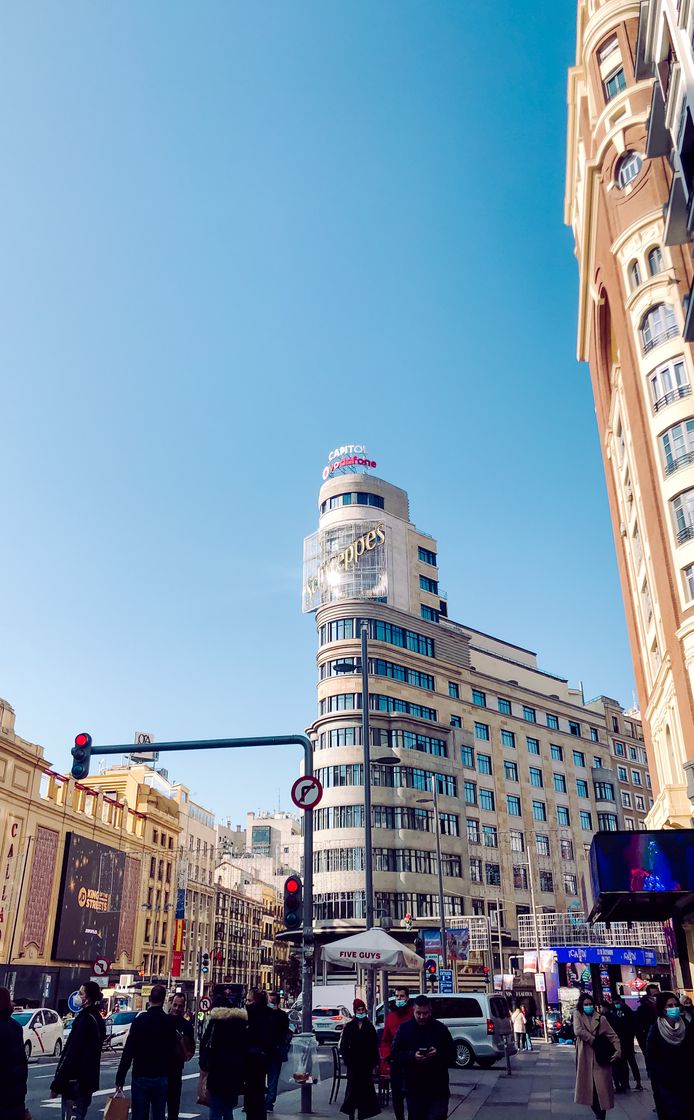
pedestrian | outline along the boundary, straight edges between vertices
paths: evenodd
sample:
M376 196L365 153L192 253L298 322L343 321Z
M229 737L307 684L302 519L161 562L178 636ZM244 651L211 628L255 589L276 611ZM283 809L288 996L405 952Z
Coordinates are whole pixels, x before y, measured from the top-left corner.
M533 1052L532 1039L532 1034L535 1024L535 1019L529 1008L523 1007L522 1009L524 1013L525 1021L525 1049L529 1052Z
M694 1061L694 1028L688 1027L682 1017L679 999L672 992L660 991L656 998L656 1021L649 1032L646 1044L646 1064L651 1083L658 1120L682 1120L692 1112L692 1065Z
M231 1007L225 996L221 996L210 1013L200 1047L199 1065L201 1070L208 1074L207 1085L209 1097L209 1120L233 1120L233 1113L244 1087L245 1069L248 1046L248 1017L246 1009Z
M192 1023L185 1017L186 1005L186 996L181 993L176 993L172 998L169 1015L173 1022L176 1032L176 1048L169 1071L167 1098L167 1120L178 1120L179 1116L182 1087L182 1079L185 1062L189 1061L195 1054L195 1033Z
M10 992L6 987L0 987L0 1092L2 1096L2 1120L25 1120L28 1072L28 1062L24 1046L22 1026L12 1016L13 1007Z
M576 1078L574 1098L575 1103L585 1105L591 1108L597 1120L605 1120L607 1110L614 1107L614 1092L611 1063L621 1057L619 1038L604 1016L595 1013L595 1002L591 993L582 991L574 1015L574 1029L576 1040ZM607 1043L611 1043L613 1049L609 1057L603 1052L610 1049Z
M680 998L680 1002L682 1010L682 1017L687 1025L690 1026L694 1023L694 1004L690 996L686 995Z
M443 1023L433 1018L431 1002L427 996L421 994L415 998L413 1018L401 1026L394 1041L392 1052L393 1058L402 1068L404 1075L408 1120L446 1120L450 1095L449 1084L449 1068L455 1065L456 1049L451 1033Z
M342 1032L339 1049L347 1071L347 1080L345 1096L341 1110L352 1120L367 1120L381 1112L374 1083L374 1073L379 1061L378 1039L374 1026L368 1019L366 1006L362 1000L357 998L353 1003L354 1016L345 1026Z
M655 1022L657 1017L656 1006L656 998L660 990L658 985L654 983L648 983L635 1014L635 1022L636 1036L641 1050L645 1056L647 1038L651 1027Z
M248 994L246 1007L248 1019L248 1048L246 1064L244 1102L247 1120L266 1120L266 1079L275 1042L275 1028L273 1024L273 1012L269 1010L266 992L251 988Z
M629 1078L629 1068L634 1078L636 1091L643 1091L640 1072L635 1053L635 1014L628 1006L622 996L618 996L612 1005L608 1005L606 1016L610 1025L617 1035L620 1043L621 1057L613 1063L612 1070L615 1089L617 1093L629 1091L630 1087Z
M116 1089L122 1091L131 1064L133 1069L131 1087L132 1120L149 1120L151 1108L152 1120L165 1120L169 1075L176 1051L177 1039L177 1030L171 1018L165 1011L166 988L158 983L151 990L147 1012L137 1016L130 1027L116 1075Z
M405 1120L405 1100L403 1071L392 1059L392 1045L400 1027L412 1019L414 1014L414 1006L409 997L409 990L405 987L396 988L394 1005L385 1018L384 1029L380 1044L380 1056L384 1071L384 1075L390 1080L391 1098L395 1120Z
M74 1020L64 1049L60 1057L50 1089L50 1096L54 1098L60 1095L62 1099L61 1120L84 1120L94 1093L99 1089L101 1056L106 1034L104 1021L101 1013L102 991L94 981L88 981L78 988L81 1007Z
M291 1032L289 1026L289 1016L281 1007L281 998L278 992L271 992L268 998L268 1008L272 1012L273 1046L270 1054L265 1101L266 1110L272 1112L276 1101L279 1081L282 1065L287 1061L291 1039Z
M515 1038L516 1048L518 1052L525 1051L525 1045L526 1021L524 1012L522 1007L519 1004L512 1013L511 1018Z

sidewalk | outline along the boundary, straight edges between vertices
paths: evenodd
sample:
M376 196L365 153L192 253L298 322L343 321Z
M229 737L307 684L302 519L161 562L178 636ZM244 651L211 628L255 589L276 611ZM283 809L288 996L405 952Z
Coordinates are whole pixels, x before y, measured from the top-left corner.
M575 1077L575 1048L553 1046L534 1040L535 1050L512 1057L512 1076L508 1077L503 1063L491 1070L482 1070L476 1067L466 1071L451 1071L451 1097L449 1113L450 1120L517 1120L514 1110L528 1120L593 1120L591 1109L574 1104L573 1097ZM615 1095L615 1109L608 1113L608 1120L655 1120L653 1099L644 1077L644 1092ZM346 1082L341 1083L337 1102L329 1104L332 1081L331 1067L324 1063L324 1079L313 1088L313 1116L339 1119ZM280 1120L289 1120L300 1112L300 1095L297 1089L278 1097L273 1116ZM384 1107L381 1115L387 1120L393 1115L390 1107Z

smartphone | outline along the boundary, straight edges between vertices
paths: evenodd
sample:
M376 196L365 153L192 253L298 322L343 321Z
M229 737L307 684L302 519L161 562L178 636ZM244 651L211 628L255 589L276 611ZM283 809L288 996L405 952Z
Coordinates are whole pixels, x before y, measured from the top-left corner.
M429 1051L430 1048L426 1047L422 1048L419 1048L417 1052L418 1054L422 1055L426 1055L430 1052Z

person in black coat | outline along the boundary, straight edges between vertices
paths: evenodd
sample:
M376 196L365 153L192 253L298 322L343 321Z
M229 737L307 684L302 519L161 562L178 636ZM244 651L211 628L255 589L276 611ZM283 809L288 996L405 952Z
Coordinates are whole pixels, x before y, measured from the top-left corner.
M605 1013L608 1022L620 1040L621 1057L613 1062L612 1067L613 1078L616 1092L624 1092L629 1090L629 1067L634 1077L636 1091L642 1091L641 1076L634 1050L636 1026L634 1013L625 1002L623 998L618 996L613 1004L608 1004Z
M209 1120L233 1120L233 1113L244 1087L248 1046L248 1016L246 1010L229 1006L223 998L212 1010L201 1042L199 1060L200 1069L208 1074L207 1084L210 1110Z
M659 985L651 983L646 988L635 1014L635 1032L640 1047L645 1056L647 1038L651 1028L657 1019L656 1004L656 999L659 993Z
M256 989L250 989L246 1006L248 1018L248 1053L246 1067L244 1102L247 1120L266 1120L266 1080L275 1046L276 1038L274 1020L274 1012L268 1008L266 992Z
M283 1063L287 1060L291 1038L288 1014L280 1007L280 994L273 991L268 998L268 1008L272 1013L273 1041L273 1048L270 1056L265 1101L266 1111L273 1111L277 1095L279 1079Z
M339 1049L347 1070L347 1080L345 1096L341 1111L354 1120L355 1115L361 1120L366 1120L379 1114L381 1110L378 1101L374 1083L374 1071L379 1063L378 1039L374 1026L368 1021L366 1005L360 999L355 999L353 1004L354 1018L347 1023L342 1032Z
M651 1083L658 1120L679 1120L692 1115L692 1070L694 1063L694 1031L683 1021L679 999L671 992L659 992L656 1001L656 1022L650 1029L646 1044L646 1064Z
M12 1002L8 988L0 987L0 1093L2 1097L2 1120L24 1120L26 1107L25 1101L27 1089L28 1063L23 1040L23 1030L20 1024L12 1018Z
M106 1032L100 1009L102 998L101 990L95 982L89 981L80 987L79 991L82 1007L74 1021L66 1044L58 1063L50 1089L51 1097L62 1096L63 1115L71 1120L84 1120L94 1092L99 1089L101 1054Z
M455 1065L456 1049L451 1033L445 1025L432 1017L431 1001L424 994L415 998L414 1018L400 1027L394 1042L392 1052L393 1060L398 1062L403 1070L408 1111L408 1120L446 1120L450 1095L449 1084L449 1068Z

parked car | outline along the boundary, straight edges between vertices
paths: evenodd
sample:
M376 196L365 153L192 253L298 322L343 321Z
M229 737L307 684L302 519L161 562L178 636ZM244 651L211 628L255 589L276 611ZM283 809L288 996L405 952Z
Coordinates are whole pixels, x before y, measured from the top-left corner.
M511 1055L516 1053L509 1006L504 995L473 991L454 994L430 994L433 1015L447 1026L453 1037L456 1047L456 1066L465 1070L476 1062L482 1068L489 1068L505 1057L505 1042ZM376 1013L376 1028L382 1028L384 1020L383 1005L379 1003Z
M110 1016L105 1020L106 1030L106 1036L105 1045L113 1049L123 1049L132 1023L141 1012L132 1011L119 1011Z
M312 1028L319 1045L323 1042L338 1042L345 1025L352 1017L349 1011L343 1006L320 1006L312 1008Z
M62 1021L56 1012L47 1008L40 1008L21 1011L15 1011L12 1017L23 1027L24 1046L27 1058L36 1057L47 1055L59 1056L63 1046L63 1025Z

